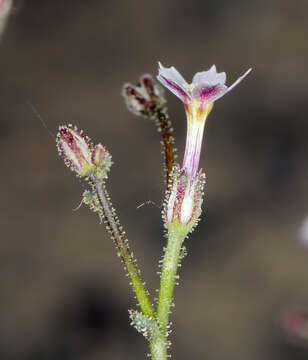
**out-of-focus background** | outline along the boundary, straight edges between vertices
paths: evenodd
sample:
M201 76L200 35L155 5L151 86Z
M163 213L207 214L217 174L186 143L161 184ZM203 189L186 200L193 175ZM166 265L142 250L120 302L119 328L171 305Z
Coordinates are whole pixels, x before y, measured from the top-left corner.
M229 84L250 67L254 70L240 86L216 103L208 121L201 163L207 174L206 197L202 221L186 244L189 254L183 262L173 315L174 331L171 336L174 358L178 360L192 359L231 360L307 359L308 349L289 342L281 329L280 320L285 312L296 307L308 308L308 251L298 240L298 230L308 211L308 142L307 99L308 93L307 0L269 0L226 0L84 1L16 0L0 44L1 198L0 284L0 360L50 360L145 359L146 342L129 326L127 308L136 308L133 295L112 243L96 217L85 207L73 211L79 204L85 185L73 175L58 156L54 140L30 108L33 104L54 134L59 124L70 122L82 129L96 142L100 141L112 152L114 163L108 183L110 193L153 296L158 285L157 266L164 242L159 208L153 205L137 206L149 200L161 205L163 189L159 136L153 123L127 112L120 94L122 84L128 81L136 83L142 73L156 74L158 59L166 66L174 65L189 81L196 71L206 70L215 63L219 71L227 71ZM180 160L183 154L186 131L186 122L182 104L171 93L167 93Z

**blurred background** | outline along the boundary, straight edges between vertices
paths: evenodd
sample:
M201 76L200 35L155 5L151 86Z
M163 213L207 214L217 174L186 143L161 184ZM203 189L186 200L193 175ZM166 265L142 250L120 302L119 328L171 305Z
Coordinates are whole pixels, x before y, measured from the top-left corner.
M108 182L109 190L153 297L158 286L157 264L161 257L164 240L159 208L163 195L160 140L154 124L127 112L120 93L123 82L136 82L142 73L156 74L158 59L166 66L174 65L189 81L195 72L206 70L215 63L219 71L226 71L229 84L250 67L254 70L240 86L216 103L208 121L201 163L207 174L206 197L202 221L186 244L189 254L183 261L179 285L175 290L176 306L173 312L174 331L171 336L173 357L178 360L192 359L233 360L307 359L308 349L289 341L281 326L281 318L289 309L308 308L308 250L298 240L298 231L308 211L308 122L306 118L308 78L307 16L308 4L306 0L226 0L84 1L16 0L0 43L1 190L0 293L0 360L48 360L145 359L146 341L129 325L127 309L136 307L134 298L112 244L98 218L85 207L73 212L80 202L85 185L68 170L58 156L53 137L44 127L28 104L32 103L55 135L59 124L71 122L81 128L96 142L101 141L113 155L114 164ZM186 131L186 122L182 104L171 93L167 94L180 160L183 155ZM159 205L137 206L149 200Z

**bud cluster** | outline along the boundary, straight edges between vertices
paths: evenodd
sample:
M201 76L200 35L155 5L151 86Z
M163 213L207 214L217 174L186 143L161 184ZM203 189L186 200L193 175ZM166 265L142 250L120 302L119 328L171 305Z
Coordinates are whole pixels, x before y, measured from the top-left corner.
M205 182L205 174L200 170L198 174L193 178L191 178L186 169L181 169L177 164L173 170L170 178L170 182L166 197L163 213L165 224L168 229L173 226L178 226L188 233L197 224L201 211L201 207L203 200L203 190Z
M66 164L72 171L76 172L79 177L88 177L92 175L101 182L105 178L112 164L110 153L100 144L94 146L91 141L91 140L75 127L69 124L70 125L64 125L59 127L59 131L57 135L57 143L59 154L63 157Z
M86 189L82 195L82 203L83 203L89 206L89 207L93 212L97 212L99 214L100 218L104 212L99 200L97 194Z
M161 85L154 81L151 75L147 74L140 77L139 83L135 86L129 83L125 84L123 87L122 94L123 96L129 111L136 115L146 117L151 117L156 114L157 108L161 108L166 102L166 100L164 97L164 90Z
M145 338L150 339L152 339L160 335L159 327L155 319L145 315L142 313L132 309L130 310L129 311L129 316L131 320L131 325L134 326L137 331L142 334Z

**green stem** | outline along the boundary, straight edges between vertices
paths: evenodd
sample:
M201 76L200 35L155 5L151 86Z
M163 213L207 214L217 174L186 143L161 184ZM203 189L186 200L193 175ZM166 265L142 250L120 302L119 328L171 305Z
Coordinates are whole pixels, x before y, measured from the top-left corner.
M154 351L152 351L152 358L156 360L165 360L167 353L167 331L168 327L170 310L172 305L174 288L175 284L178 266L180 259L180 253L183 242L185 238L186 234L169 229L166 249L163 261L159 295L157 309L157 319L161 327L162 339L156 339L155 344L152 344L154 350L160 349L159 357L155 357Z
M155 314L149 299L147 291L141 278L141 274L136 262L130 250L127 238L123 229L119 222L118 218L112 205L105 186L93 176L92 181L101 205L107 229L115 242L121 257L124 263L131 280L131 284L134 290L141 309L144 315L155 318Z
M167 360L167 344L165 336L161 335L161 336L155 338L151 340L150 341L151 360Z

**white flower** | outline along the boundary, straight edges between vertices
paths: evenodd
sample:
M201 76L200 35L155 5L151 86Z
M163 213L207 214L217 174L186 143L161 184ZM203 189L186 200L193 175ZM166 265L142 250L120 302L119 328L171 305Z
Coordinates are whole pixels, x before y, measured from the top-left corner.
M174 67L166 68L159 62L159 72L157 79L174 94L183 101L187 116L187 133L185 154L182 167L186 170L192 179L196 176L198 169L203 135L206 119L213 107L214 102L230 91L236 86L249 74L252 69L250 68L229 87L225 85L226 79L226 72L217 73L215 64L207 71L199 72L195 74L191 84L188 84L182 76Z
M236 86L251 72L251 68L248 70L229 87L225 85L226 79L226 73L224 72L218 73L214 64L208 71L198 72L194 76L191 84L188 84L182 76L174 67L166 68L159 62L159 73L157 78L161 83L182 100L185 104L189 102L193 99L197 99L201 102L213 102L217 100L233 89Z

